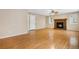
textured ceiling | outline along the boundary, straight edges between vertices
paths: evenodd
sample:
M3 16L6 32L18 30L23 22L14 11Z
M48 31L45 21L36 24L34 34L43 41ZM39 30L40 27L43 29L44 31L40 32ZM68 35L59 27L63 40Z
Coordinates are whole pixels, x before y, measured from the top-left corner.
M58 11L59 14L61 14L73 12L79 11L79 9L31 9L27 9L27 12L31 12L31 13L43 15L48 16L51 11L52 10Z

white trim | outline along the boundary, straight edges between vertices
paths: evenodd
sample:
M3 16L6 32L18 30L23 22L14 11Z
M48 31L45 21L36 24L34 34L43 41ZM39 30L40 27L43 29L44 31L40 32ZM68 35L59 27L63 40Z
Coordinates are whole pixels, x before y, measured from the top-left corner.
M28 32L24 32L26 33L21 33L13 35L9 35L1 36L0 39L6 38L10 37L17 36L24 34L28 34Z

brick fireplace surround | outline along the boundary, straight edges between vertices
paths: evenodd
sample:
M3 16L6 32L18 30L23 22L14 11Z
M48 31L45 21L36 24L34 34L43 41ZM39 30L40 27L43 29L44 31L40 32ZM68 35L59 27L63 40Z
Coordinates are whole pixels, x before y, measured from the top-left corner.
M61 29L66 30L66 20L68 19L54 19L54 29Z

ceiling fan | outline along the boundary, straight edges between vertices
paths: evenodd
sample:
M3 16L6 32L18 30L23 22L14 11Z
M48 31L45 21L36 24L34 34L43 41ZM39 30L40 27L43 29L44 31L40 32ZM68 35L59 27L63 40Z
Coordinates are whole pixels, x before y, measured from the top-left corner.
M50 10L49 15L58 15L59 12L56 10Z

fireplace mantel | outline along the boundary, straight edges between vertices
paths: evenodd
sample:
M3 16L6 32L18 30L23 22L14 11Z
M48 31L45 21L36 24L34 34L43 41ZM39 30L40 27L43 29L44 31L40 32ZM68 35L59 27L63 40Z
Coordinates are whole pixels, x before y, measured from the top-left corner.
M64 18L66 19L54 19L54 21L62 21L60 20L64 21L62 20L66 21L68 19Z

